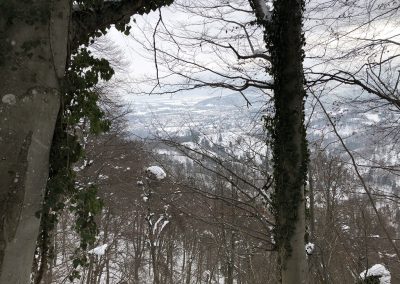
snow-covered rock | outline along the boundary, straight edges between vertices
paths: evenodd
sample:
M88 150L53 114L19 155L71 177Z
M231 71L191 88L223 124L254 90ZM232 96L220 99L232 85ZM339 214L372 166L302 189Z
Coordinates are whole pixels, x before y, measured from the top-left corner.
M372 276L379 277L380 283L381 284L390 284L391 282L391 277L390 272L386 269L384 265L380 264L375 264L367 270L364 270L364 271L360 273L360 278L364 280L365 279Z
M162 180L166 177L166 173L165 172L161 167L157 166L151 166L146 169L146 172L149 177L150 178L158 180Z

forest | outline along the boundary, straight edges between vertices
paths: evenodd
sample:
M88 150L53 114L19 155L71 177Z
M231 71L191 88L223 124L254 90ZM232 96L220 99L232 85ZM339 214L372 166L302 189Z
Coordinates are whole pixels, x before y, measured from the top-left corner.
M259 284L271 283L294 284L393 284L400 283L400 186L399 171L400 69L399 0L129 0L0 0L0 280L0 284L53 284L69 283L92 284Z

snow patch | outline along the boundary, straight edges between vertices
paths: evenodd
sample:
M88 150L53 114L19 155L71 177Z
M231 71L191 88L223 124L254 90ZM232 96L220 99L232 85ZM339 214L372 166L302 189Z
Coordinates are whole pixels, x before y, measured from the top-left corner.
M151 166L146 169L146 173L152 178L156 179L157 180L162 180L166 177L166 173L165 172L161 167L157 166Z
M367 119L371 121L376 123L380 122L381 118L380 120L379 114L375 113L366 113L364 114Z
M309 242L309 244L308 242L305 246L305 248L307 255L311 255L313 253L315 246L314 244Z
M101 180L105 180L109 178L109 176L101 174L97 177Z
M94 254L98 256L100 256L104 255L106 250L108 246L108 244L104 244L102 245L97 247L93 249L88 251L89 254Z
M360 273L360 278L364 280L365 279L371 276L378 276L380 281L379 283L382 284L390 284L391 282L391 277L390 272L386 269L384 265L380 264L375 264L367 270L364 270L364 271Z
M16 104L16 96L12 94L7 94L2 97L2 102L5 104L13 105Z

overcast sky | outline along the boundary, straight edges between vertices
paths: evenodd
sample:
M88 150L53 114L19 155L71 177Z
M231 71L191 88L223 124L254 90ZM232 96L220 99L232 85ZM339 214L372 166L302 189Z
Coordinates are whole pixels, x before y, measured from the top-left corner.
M387 38L394 40L400 40L397 27L398 21L391 13L385 13L381 5L387 2L383 0L374 1L372 6L367 0L352 1L358 5L339 7L333 6L327 10L330 1L319 0L307 2L306 22L305 26L307 43L306 48L308 58L305 62L305 68L313 67L315 71L325 71L334 68L341 68L356 69L363 65L368 58L362 54L348 56L352 47L364 45L372 39ZM188 36L217 36L223 39L217 43L225 45L229 42L243 54L251 54L254 49L258 51L264 49L262 38L260 30L248 27L249 31L254 32L251 36L252 48L245 39L239 37L244 34L242 30L236 30L235 25L196 16L184 11L174 5L162 8L163 23L158 25L158 33L156 37L156 47L174 55L181 56L187 60L206 65L212 69L225 74L233 74L233 70L228 70L228 65L241 66L248 71L249 76L257 77L261 80L268 80L263 68L263 62L255 63L243 62L239 65L235 56L230 50L220 49L214 45L189 46L195 42L183 37ZM112 29L107 36L112 42L117 43L128 63L126 71L117 73L117 77L127 82L128 88L122 88L126 99L139 99L131 94L148 93L155 86L156 81L148 82L149 78L156 78L156 71L153 50L150 49L153 43L153 31L159 18L159 11L142 16L138 15L134 16L135 21L132 25L131 36L126 36ZM184 92L185 97L190 94L193 99L203 96L219 96L235 92L218 89L202 88L189 92ZM221 16L228 20L246 23L253 19L252 14L235 11ZM158 52L158 70L160 78L170 73L165 67L167 61L172 62L168 56ZM196 70L195 77L210 81L221 79L213 73ZM181 77L171 75L161 81L161 85L186 81ZM343 57L339 60L332 61L327 64L324 60L336 54ZM246 1L238 0L243 10L251 10ZM176 35L173 42L166 32L165 25L168 31ZM392 48L389 54L398 53L398 48ZM183 72L188 71L183 66L172 66L176 69L182 68ZM209 16L219 14L212 11L205 13ZM156 93L166 89L155 88ZM153 98L146 96L145 101ZM174 94L173 99L180 98ZM323 42L323 46L315 44ZM368 23L368 19L375 20ZM227 37L233 38L230 42ZM256 93L258 90L249 90Z

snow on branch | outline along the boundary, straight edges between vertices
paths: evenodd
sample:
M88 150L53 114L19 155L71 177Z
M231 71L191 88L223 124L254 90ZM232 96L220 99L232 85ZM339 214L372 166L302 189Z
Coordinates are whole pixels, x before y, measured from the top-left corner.
M94 254L98 256L100 256L104 255L106 250L108 246L108 244L103 244L103 245L96 247L93 249L88 251L89 254Z
M160 235L161 233L165 227L165 226L170 222L163 217L165 216L160 216L158 220L155 223L153 229L153 234L156 235Z

